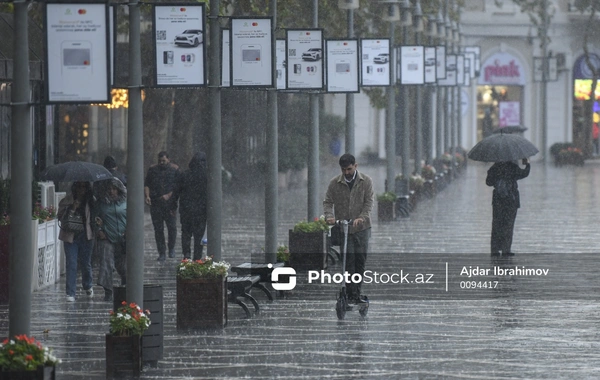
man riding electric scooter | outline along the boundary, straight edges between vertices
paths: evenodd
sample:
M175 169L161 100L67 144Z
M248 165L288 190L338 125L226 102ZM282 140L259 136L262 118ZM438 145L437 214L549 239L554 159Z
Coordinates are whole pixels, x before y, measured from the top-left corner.
M372 179L368 176L357 171L357 164L353 155L345 154L340 157L339 162L342 174L331 179L323 202L325 219L328 224L335 224L335 220L354 220L348 229L345 271L351 275L355 273L364 274L371 228L370 214L373 207L374 197ZM361 296L361 283L348 283L347 288L348 304L355 304L365 302L364 297Z

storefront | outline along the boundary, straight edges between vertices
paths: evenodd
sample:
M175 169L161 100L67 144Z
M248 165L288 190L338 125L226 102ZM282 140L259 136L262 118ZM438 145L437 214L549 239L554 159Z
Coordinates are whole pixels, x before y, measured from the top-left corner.
M573 69L573 141L576 146L584 149L592 142L592 154L598 155L600 151L598 139L599 131L598 126L600 118L600 108L598 100L600 100L600 86L596 86L593 105L590 101L593 74L586 62L585 55L582 55L576 59ZM597 55L592 53L590 56L590 62L596 69L596 73L600 72L600 59ZM585 111L590 112L587 107L591 107L591 117L587 116Z
M526 81L525 69L518 58L507 52L498 52L487 58L481 67L480 75L478 79L477 92L477 141L491 134L496 129L508 126L523 126L523 114L524 88Z

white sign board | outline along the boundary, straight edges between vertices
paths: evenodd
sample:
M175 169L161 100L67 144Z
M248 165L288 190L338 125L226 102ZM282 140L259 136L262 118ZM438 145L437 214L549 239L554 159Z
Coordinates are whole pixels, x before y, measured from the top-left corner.
M471 78L470 74L472 66L472 61L470 57L465 56L464 63L464 85L466 86L470 86L471 84Z
M557 59L556 57L548 57L548 76L547 81L558 81ZM534 57L534 82L542 82L543 78L543 57Z
M221 87L231 87L230 74L230 29L222 29L221 38L221 46L222 50L221 55Z
M464 53L465 57L465 63L468 59L470 63L470 69L467 73L471 79L476 77L475 76L475 62L476 56L474 52L466 52Z
M282 90L286 89L286 82L287 84L286 75L286 65L285 61L286 57L286 41L283 39L277 39L276 42L276 87L278 90Z
M457 55L456 60L456 84L460 86L464 85L465 72L464 65L464 56L462 55Z
M514 126L520 126L520 102L514 101L502 101L498 103L499 109L499 121L498 123L499 127Z
M323 89L324 83L323 46L322 29L296 30L287 29L286 34L286 49L287 89Z
M160 87L201 86L206 85L205 64L205 44L206 36L204 23L205 15L205 5L187 5L154 6L154 28L156 60L156 85Z
M454 86L458 83L456 81L457 69L457 55L446 55L446 69L445 67L446 74L446 78L438 80L438 85L443 86Z
M435 47L436 51L436 76L438 80L446 78L446 51L445 46L437 46Z
M472 53L475 55L474 66L474 71L475 75L473 76L479 76L480 70L480 63L481 55L480 50L481 50L479 46L466 46L463 51L467 53Z
M46 3L46 36L47 40L46 75L48 79L46 94L48 103L103 103L110 102L110 80L109 75L110 63L108 20L108 9L107 4L75 3L64 4L60 3Z
M401 69L400 74L401 84L424 84L424 46L401 46L401 56L400 60L401 64Z
M481 74L478 80L479 85L525 85L527 82L526 73L523 66L518 58L511 54L506 52L498 52L487 58L481 68Z
M272 18L233 18L231 21L231 40L230 44L231 63L231 76L232 86L247 87L274 87L273 78L273 73L274 53L273 48L274 44L273 35L271 30Z
M332 93L347 92L359 92L359 70L358 47L358 41L354 39L349 39L345 40L327 40L326 50L327 54L327 91Z
M389 86L391 83L391 65L389 39L361 39L361 53L362 69L361 82L362 86Z
M436 77L436 47L424 47L424 61L425 83L435 83L437 78Z

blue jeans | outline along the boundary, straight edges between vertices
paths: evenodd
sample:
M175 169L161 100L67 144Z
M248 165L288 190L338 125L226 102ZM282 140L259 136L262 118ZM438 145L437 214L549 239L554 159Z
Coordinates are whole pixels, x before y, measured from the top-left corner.
M67 296L75 297L76 293L76 284L77 280L78 264L81 269L82 275L82 285L84 290L92 289L92 270L91 257L93 245L93 240L87 240L85 231L76 235L73 243L64 242L64 246L66 266L66 292Z

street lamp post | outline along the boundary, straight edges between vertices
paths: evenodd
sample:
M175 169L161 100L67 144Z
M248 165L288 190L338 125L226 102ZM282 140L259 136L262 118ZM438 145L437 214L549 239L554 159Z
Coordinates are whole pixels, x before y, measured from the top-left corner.
M386 192L392 192L396 189L394 180L395 176L396 147L395 130L394 128L395 124L395 86L391 83L386 89L387 104L386 111L386 128L385 132L386 152ZM394 48L395 23L400 20L399 11L397 0L386 1L383 16L383 20L389 22L389 27L390 43L389 41L390 50ZM396 68L395 58L395 54L390 54L389 64L392 71ZM396 79L392 77L392 81Z
M416 111L415 150L414 174L420 174L421 170L421 162L423 154L423 122L422 114L423 106L423 85L418 85L416 89ZM414 41L416 46L421 45L421 34L423 31L423 15L421 7L420 0L416 0L413 16L413 29L415 33Z
M345 143L345 153L355 154L355 141L354 118L354 93L346 93L346 120ZM347 10L347 24L348 38L354 38L354 10L359 7L359 0L338 0L338 8Z
M444 129L445 121L444 117L445 113L443 109L444 99L444 93L443 89L438 86L436 86L437 91L436 96L436 136L435 140L436 152L436 157L440 157L442 155L444 147L443 140L443 133ZM437 28L438 44L443 44L445 37L445 22L441 10L439 10L438 15L436 20ZM445 65L445 62L440 63ZM436 74L437 77L437 71Z
M401 152L402 160L402 171L403 179L405 183L402 187L405 193L397 195L404 196L408 195L408 180L410 173L410 126L409 103L408 86L400 84L400 92L401 96L400 100L402 104L402 139L401 144L402 148ZM409 44L408 37L409 28L412 24L411 4L408 0L402 0L400 4L401 11L402 37L402 45L405 46Z
M435 86L425 86L425 99L423 111L424 119L424 135L423 135L425 151L425 162L427 165L431 165L433 158L433 116L432 107L434 94L436 93ZM434 43L434 38L437 34L436 15L431 14L426 18L428 19L427 28L425 34L428 38L427 42L427 46L432 47Z

